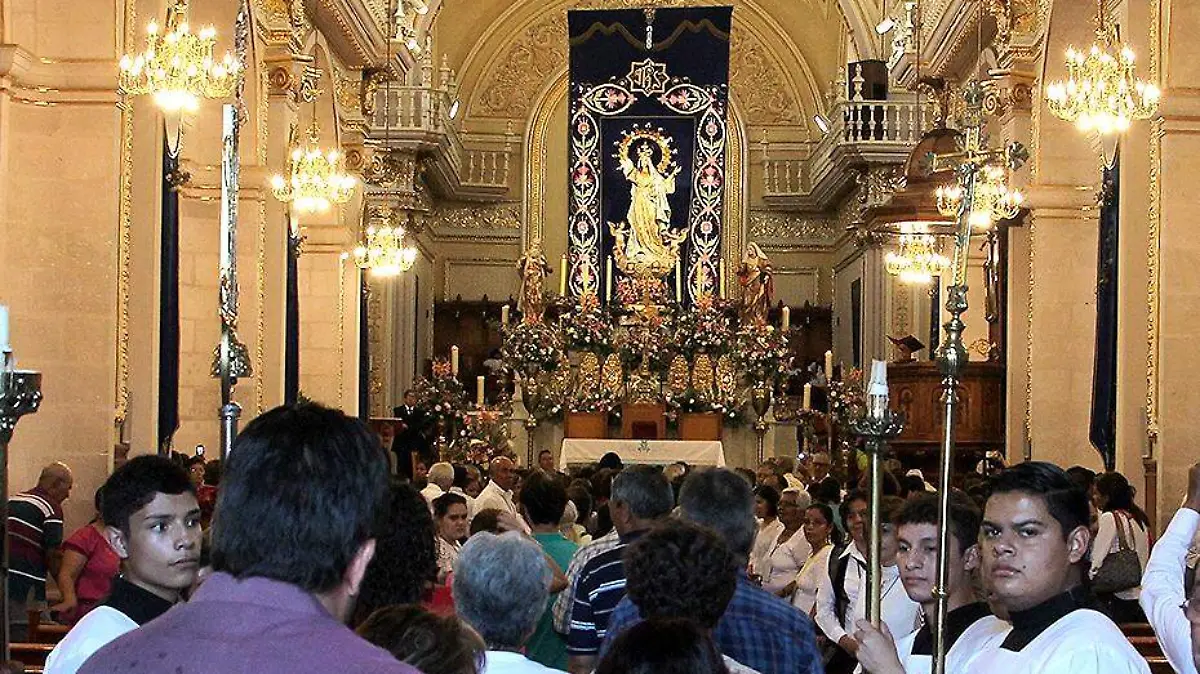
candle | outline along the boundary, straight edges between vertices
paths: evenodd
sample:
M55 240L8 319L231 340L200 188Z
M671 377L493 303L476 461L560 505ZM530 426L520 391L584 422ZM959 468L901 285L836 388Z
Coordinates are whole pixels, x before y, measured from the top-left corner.
M722 300L726 298L726 282L724 270L725 268L723 260L719 262L718 268L719 284L720 292L719 296Z
M677 256L675 274L675 294L677 302L683 304L682 287L682 265L681 256Z
M559 292L560 296L566 296L567 292L567 255L563 254L560 259L560 271Z
M459 372L459 347L455 346L451 346L451 370L452 376L457 377Z
M8 308L4 305L0 305L0 352L11 351L9 336L9 317Z
M790 308L786 306L782 308L782 331L787 332L790 328Z
M506 304L502 306L501 313L501 322L503 327L507 327L509 320L509 315L510 309L509 305Z
M476 403L478 407L484 407L485 376L477 376L476 383Z
M825 363L824 370L827 381L832 381L833 377L833 354L831 350L827 350L825 353Z
M613 282L613 260L611 256L606 260L606 297L609 302L612 298Z
M803 390L803 410L811 410L812 383L805 383Z

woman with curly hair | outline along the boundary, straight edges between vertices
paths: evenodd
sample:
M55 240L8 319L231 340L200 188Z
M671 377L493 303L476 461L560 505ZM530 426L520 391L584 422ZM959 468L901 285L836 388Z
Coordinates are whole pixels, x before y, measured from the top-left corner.
M358 625L377 609L392 605L421 603L436 578L435 529L427 502L415 488L407 483L393 481L389 492L388 503L375 527L375 554L363 579L352 625Z
M478 674L482 671L486 645L477 633L454 616L439 616L419 606L410 604L385 607L374 612L356 631L364 639L390 652L399 660L417 668L424 674Z

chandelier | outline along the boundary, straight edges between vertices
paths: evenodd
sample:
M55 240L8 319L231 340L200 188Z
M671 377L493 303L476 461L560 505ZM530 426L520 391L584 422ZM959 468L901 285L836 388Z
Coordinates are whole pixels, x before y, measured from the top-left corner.
M355 249L354 254L359 267L368 270L375 276L395 276L411 269L415 263L418 251L414 248L404 246L405 229L400 226L393 226L389 224L378 227L372 226L367 227L365 245L361 245Z
M917 284L930 284L934 276L939 276L952 265L950 259L940 253L935 236L927 233L904 233L900 235L898 251L889 252L885 257L885 267L889 274L899 277L902 282Z
M195 111L201 98L220 98L232 95L238 82L241 65L228 52L220 62L213 55L216 42L216 31L211 27L205 27L197 33L192 32L188 22L188 8L186 0L181 0L169 7L164 34L160 34L158 23L152 22L147 26L146 51L134 56L124 55L120 61L119 87L124 93L135 95L150 95L158 106L166 112Z
M290 158L290 180L278 174L272 177L271 184L275 197L281 201L292 203L293 208L302 213L326 212L332 204L343 204L352 197L357 180L345 172L341 153L336 150L323 151L319 145L319 128L315 119L309 129L307 143L293 149Z
M1051 113L1066 121L1075 123L1081 131L1094 131L1102 135L1125 132L1133 120L1147 119L1156 112L1161 93L1157 86L1136 78L1135 53L1126 45L1118 45L1115 27L1105 26L1103 0L1098 0L1098 25L1095 41L1087 52L1082 52L1070 47L1066 53L1067 81L1054 81L1048 85L1046 93Z
M996 165L986 165L981 170L976 179L974 198L968 219L973 229L989 229L995 221L1011 219L1017 217L1024 202L1024 195L1018 190L1011 190L1006 186L1004 169ZM957 216L962 206L962 188L957 185L946 187L939 187L935 192L939 213L949 217Z

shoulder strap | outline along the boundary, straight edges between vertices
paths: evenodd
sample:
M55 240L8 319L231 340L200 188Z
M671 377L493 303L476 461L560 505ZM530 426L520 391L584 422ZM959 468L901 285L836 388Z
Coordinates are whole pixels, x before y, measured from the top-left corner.
M1112 512L1118 543L1119 551L1134 549L1126 537L1123 521L1128 523L1128 517L1123 511L1117 510Z

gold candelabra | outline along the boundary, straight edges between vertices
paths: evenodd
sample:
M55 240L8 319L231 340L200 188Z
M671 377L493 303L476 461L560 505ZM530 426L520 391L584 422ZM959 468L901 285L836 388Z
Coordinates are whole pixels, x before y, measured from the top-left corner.
M281 201L290 203L297 212L304 213L327 212L332 205L345 203L352 197L357 180L345 171L343 156L337 149L324 150L319 146L320 130L315 118L307 134L307 142L294 148L290 156L290 177L285 179L283 175L276 174L271 180L274 196Z
M934 276L938 276L951 265L951 261L940 252L935 236L927 233L902 233L900 237L898 251L888 252L885 258L885 266L888 273L899 277L904 283L923 284L930 284Z

